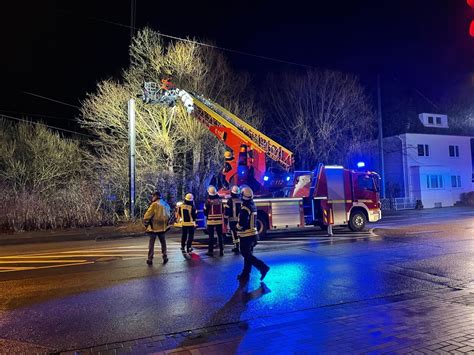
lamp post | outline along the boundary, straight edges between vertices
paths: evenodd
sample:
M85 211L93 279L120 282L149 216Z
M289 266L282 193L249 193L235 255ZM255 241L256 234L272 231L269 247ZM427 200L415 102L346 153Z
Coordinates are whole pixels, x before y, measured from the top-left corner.
M133 220L135 216L135 145L136 141L135 124L135 100L131 98L128 102L128 109L129 131L128 129L129 137L129 195L130 217Z

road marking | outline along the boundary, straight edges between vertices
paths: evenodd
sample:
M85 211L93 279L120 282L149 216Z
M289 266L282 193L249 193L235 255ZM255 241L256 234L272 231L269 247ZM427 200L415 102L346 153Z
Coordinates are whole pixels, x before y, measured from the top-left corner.
M34 260L10 260L0 261L0 264L21 264L46 263L50 264L55 263L77 263L86 262L89 260L70 260L72 259L66 260L55 260L57 259L47 260L42 259L40 260L36 260L32 259Z
M32 267L14 267L10 268L7 270L2 270L2 268L0 268L0 273L5 272L23 271L32 270L45 269L52 268L56 268L72 266L83 265L90 264L94 264L95 262L91 261L93 262L76 263L72 264L52 265L48 266Z

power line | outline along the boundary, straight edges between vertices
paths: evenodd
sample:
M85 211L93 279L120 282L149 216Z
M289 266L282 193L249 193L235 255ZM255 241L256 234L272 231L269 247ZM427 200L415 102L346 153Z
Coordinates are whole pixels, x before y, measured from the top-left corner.
M18 112L20 111L6 110L0 109L0 112L8 113L12 113L27 116L34 116L38 117L54 119L63 120L78 121L74 118L66 117L55 116L43 114L36 113Z
M212 48L217 49L224 51L241 55L253 57L265 60L277 62L285 64L293 65L308 68L314 68L313 66L305 64L284 60L282 59L265 56L228 48L222 47L201 42L162 33L158 33L159 36L190 43ZM121 27L128 28L132 30L139 30L136 28L131 26L116 22L102 19L93 17L89 17L90 19L114 25Z
M72 107L79 109L81 107L74 105L61 101L50 98L40 95L25 91L22 92L24 93L33 96L37 97L54 102L58 103Z
M74 131L61 128L49 125L43 123L35 122L7 115L3 114L0 114L0 117L6 118L14 120L31 124L40 125L53 129L66 132L71 133L78 135L89 137L94 137L91 135L85 134Z

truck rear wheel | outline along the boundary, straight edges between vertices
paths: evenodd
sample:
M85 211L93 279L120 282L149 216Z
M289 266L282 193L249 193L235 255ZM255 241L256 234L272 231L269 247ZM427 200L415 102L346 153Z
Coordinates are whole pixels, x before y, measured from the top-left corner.
M258 213L257 215L256 226L259 236L260 240L261 239L265 238L268 228L268 218L262 213Z
M365 215L362 211L355 211L351 213L351 214L349 222L349 227L352 231L357 232L364 230L366 225L367 219Z

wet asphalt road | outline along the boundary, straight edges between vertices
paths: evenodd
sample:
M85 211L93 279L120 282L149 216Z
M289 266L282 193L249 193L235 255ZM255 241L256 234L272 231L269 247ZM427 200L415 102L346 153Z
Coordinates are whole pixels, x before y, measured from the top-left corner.
M242 266L241 258L228 253L222 258L204 257L204 245L196 244L196 253L191 260L183 260L174 237L169 239L171 261L166 265L145 266L147 240L143 238L111 241L56 243L0 247L0 266L5 272L0 273L0 338L36 344L57 350L75 349L251 319L279 314L283 317L290 312L351 302L358 302L396 295L449 287L461 287L474 284L474 209L457 209L407 211L388 215L369 232L352 234L340 228L332 239L313 229L304 233L280 233L260 242L255 253L272 267L262 286L255 271L249 284L248 303L232 302L238 286L235 278ZM26 264L30 269L21 271Z

